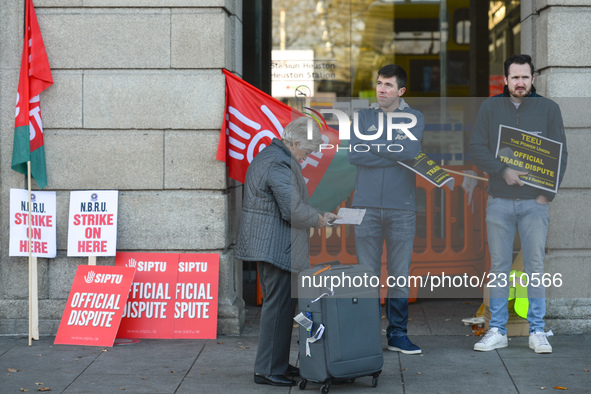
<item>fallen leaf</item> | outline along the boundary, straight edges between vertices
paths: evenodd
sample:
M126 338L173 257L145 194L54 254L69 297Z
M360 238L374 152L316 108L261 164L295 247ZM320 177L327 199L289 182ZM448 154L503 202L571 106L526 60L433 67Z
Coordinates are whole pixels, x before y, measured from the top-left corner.
M490 374L490 372L485 372L482 374Z
M170 371L170 373L176 373L176 371Z
M587 369L584 370L585 372L589 372L589 370Z
M217 344L223 344L223 342L217 342Z
M417 372L418 375L423 374L421 372Z
M43 385L43 383L36 382L35 384L38 385Z
M453 319L445 319L445 321L451 321Z
M541 387L542 390L546 389L546 387L542 386L544 387Z
M11 368L7 368L7 371L12 373L17 372L19 371L16 369Z
M566 387L556 386L555 385L554 389L561 390L567 390L567 389Z
M48 387L45 386L38 388L37 391L46 392L46 391L50 391L52 390Z
M20 391L26 392L30 391L28 389L20 388Z

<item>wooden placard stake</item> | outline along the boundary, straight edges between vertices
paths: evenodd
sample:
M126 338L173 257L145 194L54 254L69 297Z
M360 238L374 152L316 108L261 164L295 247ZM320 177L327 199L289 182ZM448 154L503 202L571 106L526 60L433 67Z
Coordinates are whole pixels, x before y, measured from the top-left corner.
M474 175L469 174L462 172L452 170L445 168L442 167L445 171L451 173L464 176L467 177L483 181L488 182L488 178L481 177Z

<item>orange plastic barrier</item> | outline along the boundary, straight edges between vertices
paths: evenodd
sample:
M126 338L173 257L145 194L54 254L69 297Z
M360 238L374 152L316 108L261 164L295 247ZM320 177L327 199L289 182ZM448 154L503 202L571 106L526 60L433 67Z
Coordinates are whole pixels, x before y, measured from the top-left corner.
M459 275L481 276L485 268L486 242L485 216L486 204L486 182L473 179L470 193L462 187L465 177L460 175L450 174L455 180L455 187L452 192L448 187L439 188L417 175L417 216L413 255L409 275L414 276L431 276L444 274L448 276ZM342 264L356 264L354 226L349 224L319 229L312 229L310 235L310 261L312 265L338 259ZM382 259L382 282L385 286L387 274L385 244ZM455 171L471 170L482 176L474 166L449 166ZM418 288L411 287L409 297L411 301L417 300ZM352 194L342 203L340 207L351 207ZM262 294L258 285L257 290L257 304L262 302ZM383 286L381 294L383 298L386 294L387 288Z

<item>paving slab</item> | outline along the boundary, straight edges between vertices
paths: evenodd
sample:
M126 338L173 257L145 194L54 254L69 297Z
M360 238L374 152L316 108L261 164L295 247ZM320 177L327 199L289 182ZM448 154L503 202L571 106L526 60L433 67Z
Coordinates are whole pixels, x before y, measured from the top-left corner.
M253 382L253 368L258 342L260 307L248 307L246 311L247 324L242 336L220 336L216 339L184 340L146 339L135 341L119 341L112 347L53 345L54 337L42 337L29 347L27 337L0 336L0 394L10 393L35 392L41 387L49 387L52 392L72 394L89 393L145 393L149 394L238 393L294 393L319 392L321 385L309 382L304 392L297 387L277 387L258 385ZM384 365L376 388L371 388L371 377L359 377L352 383L332 385L330 393L399 393L403 394L446 393L520 393L557 392L556 386L575 393L591 393L591 335L554 336L548 339L553 347L553 354L535 354L528 346L528 337L511 337L507 348L486 352L475 352L472 345L480 339L472 335L471 328L462 325L461 318L471 316L479 306L477 302L450 299L446 300L423 300L411 305L409 328L410 339L422 348L422 355L406 355L387 350L387 341L383 335ZM289 362L298 366L298 332L294 327ZM386 329L386 319L382 319L382 329Z

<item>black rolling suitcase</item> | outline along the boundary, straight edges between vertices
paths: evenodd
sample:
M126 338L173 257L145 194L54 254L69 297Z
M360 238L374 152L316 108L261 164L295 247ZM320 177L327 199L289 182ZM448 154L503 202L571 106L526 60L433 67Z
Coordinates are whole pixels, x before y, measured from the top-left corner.
M322 393L328 393L332 383L353 382L357 377L372 376L371 386L376 388L383 364L383 349L382 344L378 287L369 287L370 277L374 274L369 268L357 265L346 265L327 263L300 272L298 281L299 313L295 320L300 322L299 331L300 375L302 379L298 387L304 391L308 382L322 383ZM313 322L310 330L305 328L306 322L309 327L309 319ZM333 286L337 281L336 275L342 286Z

